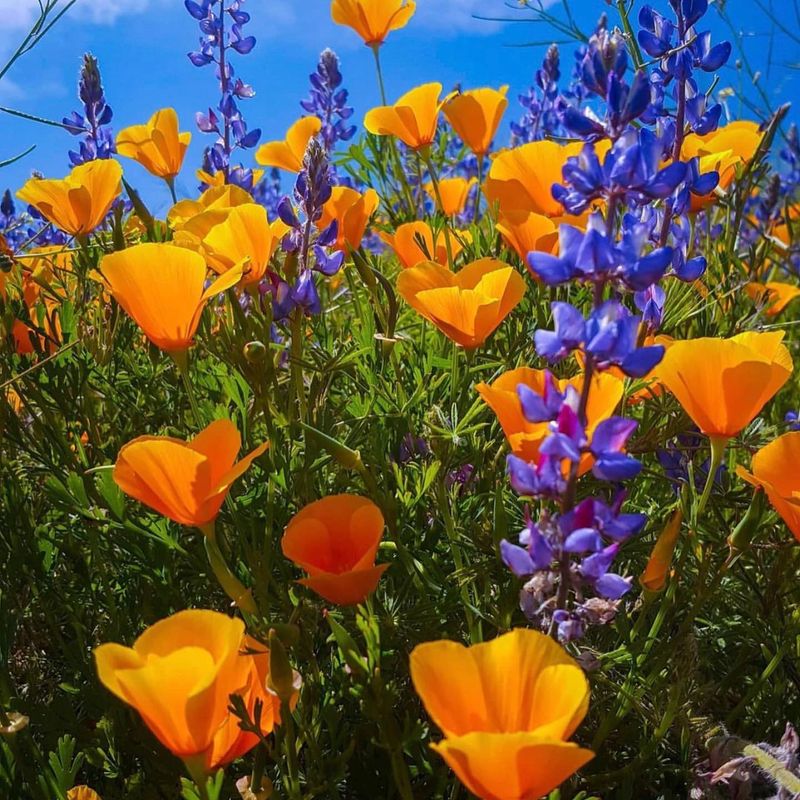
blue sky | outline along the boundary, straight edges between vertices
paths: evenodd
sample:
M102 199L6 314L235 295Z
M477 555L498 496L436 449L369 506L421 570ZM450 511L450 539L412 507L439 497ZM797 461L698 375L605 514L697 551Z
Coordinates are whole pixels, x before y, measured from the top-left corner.
M216 102L213 68L193 68L185 54L196 45L196 23L185 11L182 0L79 0L36 50L17 63L0 84L0 104L57 120L77 106L76 79L83 52L92 51L100 61L107 99L114 109L114 129L145 121L155 109L170 105L177 109L183 130L193 130L193 141L178 187L180 195L195 192L194 169L209 138L194 129L194 112ZM465 87L510 84L511 103L505 122L520 114L515 97L529 85L546 46L518 47L531 40L547 43L560 37L549 27L528 22L494 23L473 19L474 14L531 20L531 13L520 11L516 0L418 0L418 12L406 29L392 34L382 53L390 99L418 83L439 79L447 88L459 82ZM351 31L331 23L328 0L248 0L245 7L254 19L248 28L259 40L251 55L236 58L237 73L254 86L257 96L244 104L248 124L263 129L262 141L281 137L287 126L302 113L297 103L307 94L308 76L326 45L337 51L359 124L365 111L379 101L371 53ZM752 0L728 0L726 8L745 44L745 53L752 69L761 72L759 83L773 105L792 100L800 110L800 44L779 30ZM74 143L67 132L0 115L0 160L36 144L38 149L21 161L2 170L0 185L18 188L35 168L49 177L60 177L67 172L66 150ZM6 55L30 20L37 0L0 0L0 54ZM727 105L732 116L752 116L738 98L759 98L746 71L732 60L721 76L720 86L734 91ZM168 205L167 193L136 164L123 158L128 179L140 189L156 211L163 212ZM604 10L616 24L616 12L603 0L572 0L573 13L587 31ZM720 38L732 38L713 8L704 22ZM760 0L768 9L771 3L783 19L787 16L788 0ZM562 45L562 73L568 72L573 47ZM562 13L561 0L549 0L551 13ZM797 32L800 20L786 20Z

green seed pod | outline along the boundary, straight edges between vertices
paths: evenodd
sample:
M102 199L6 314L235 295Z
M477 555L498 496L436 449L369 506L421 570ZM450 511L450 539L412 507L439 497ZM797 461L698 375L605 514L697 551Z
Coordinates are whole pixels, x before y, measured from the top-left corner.
M276 694L282 703L289 703L295 691L294 678L294 672L288 658L284 645L274 629L269 630L269 667L268 688Z
M243 352L244 357L249 364L257 364L261 363L266 359L268 351L266 346L261 341L250 341L244 345Z

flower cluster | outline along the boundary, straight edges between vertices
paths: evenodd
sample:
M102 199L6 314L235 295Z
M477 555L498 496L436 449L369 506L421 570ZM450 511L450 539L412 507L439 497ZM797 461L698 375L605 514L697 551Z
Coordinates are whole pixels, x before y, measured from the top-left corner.
M324 204L331 198L334 177L325 149L318 138L312 138L308 145L301 170L296 181L292 198L285 196L278 205L279 218L291 229L283 239L282 247L296 265L296 275L291 286L288 281L290 277L282 278L274 274L270 276L269 290L273 300L273 315L276 320L284 320L297 306L307 314L317 314L322 310L314 275L314 271L330 277L340 270L344 260L344 252L337 252L331 255L326 250L336 242L339 223L335 220L315 234L316 226L322 217Z
M112 107L106 103L97 58L87 53L84 57L79 80L79 97L83 104L82 112L74 111L62 120L64 126L71 134L82 137L78 150L69 152L69 160L73 166L82 164L92 160L109 158L116 152L112 131L109 125L113 116Z
M239 108L239 101L254 97L254 89L235 74L234 68L230 61L231 50L243 56L252 51L256 43L255 36L244 36L243 26L250 21L250 15L241 9L245 0L185 0L186 9L198 21L202 35L199 49L188 54L190 61L200 67L215 63L221 96L216 109L209 108L207 113L198 112L196 119L199 131L218 135L217 142L206 150L201 178L206 185L215 183L214 176L221 173L226 183L233 183L250 191L256 181L253 170L231 162L235 150L255 148L261 136L260 129L249 130ZM230 21L230 31L226 27L226 21Z

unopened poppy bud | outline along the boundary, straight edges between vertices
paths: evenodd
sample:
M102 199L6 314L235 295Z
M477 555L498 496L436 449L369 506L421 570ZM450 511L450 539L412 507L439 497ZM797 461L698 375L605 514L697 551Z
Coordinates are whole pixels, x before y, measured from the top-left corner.
M252 341L247 343L246 343L243 349L243 354L248 363L253 364L258 364L263 362L267 355L267 348L261 341Z
M307 424L301 424L306 432L319 442L323 449L345 468L360 471L364 471L364 465L359 451L350 448L319 430Z
M284 645L274 629L270 629L269 636L269 667L268 688L284 703L289 703L296 690L294 679L294 672L288 658Z
M732 552L743 552L749 548L756 533L764 511L766 499L765 493L760 487L756 487L751 503L747 511L727 540Z
M17 733L27 727L29 721L28 717L18 712L6 712L0 722L0 735L9 737Z

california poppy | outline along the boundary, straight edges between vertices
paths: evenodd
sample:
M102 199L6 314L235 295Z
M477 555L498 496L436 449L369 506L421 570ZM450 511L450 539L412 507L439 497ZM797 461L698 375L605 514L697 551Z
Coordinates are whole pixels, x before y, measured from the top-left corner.
M463 212L469 196L470 191L476 182L475 178L467 179L459 177L439 179L438 185L441 201L440 210L447 216L454 216ZM438 206L435 188L432 183L426 183L425 190Z
M419 314L429 320L454 342L466 348L479 347L522 299L526 288L525 280L514 268L492 258L485 258L468 264L456 274L434 262L426 262L402 271L397 279L397 291Z
M262 444L241 460L235 461L241 445L241 438L234 424L225 418L213 422L189 442L165 436L141 436L124 445L119 452L112 477L122 491L163 515L183 525L203 528L214 521L231 486L268 447L268 443Z
M377 107L368 111L364 119L364 126L370 133L381 136L390 135L396 137L413 150L419 150L430 146L436 135L439 113L443 104L440 98L443 86L439 83L427 83L410 90L399 98L394 105Z
M306 572L308 577L298 581L328 601L340 605L353 605L361 602L373 592L388 564L375 565L375 558L384 527L384 519L379 508L369 499L353 495L343 494L326 497L307 505L292 518L286 528L281 544L283 554Z
M322 124L320 119L314 116L307 116L301 118L291 125L287 132L284 140L268 142L261 145L256 152L255 159L259 164L279 168L289 172L298 173L302 170L303 159L309 142L312 137L320 132Z
M737 467L737 474L750 483L764 489L770 502L798 541L800 541L800 481L797 466L800 461L800 432L794 431L784 434L760 449L752 458L750 472L741 466Z
M363 40L366 45L377 48L384 42L389 32L403 28L414 14L416 6L415 0L332 0L331 13L334 22L352 28Z
M568 741L588 711L589 686L583 671L563 648L546 635L529 629L516 629L489 642L466 647L446 639L415 646L410 659L411 678L416 691L433 721L442 729L445 738L433 745L468 790L483 800L536 800L551 791L595 756L592 752Z
M237 206L254 202L253 197L245 190L234 184L225 184L207 189L196 199L184 199L173 205L167 215L167 220L171 228L176 231L181 229L190 221L206 211L224 211Z
M519 256L525 264L529 253L535 251L557 254L558 248L558 228L552 219L535 212L521 211L509 211L501 215L496 224L496 228L501 234L506 242Z
M64 232L74 236L87 235L101 224L121 190L122 167L113 159L97 159L74 167L68 176L61 180L32 178L18 191L17 196L34 207L47 219Z
M368 222L376 210L379 202L378 194L371 188L366 190L363 194L354 189L343 186L337 186L332 189L331 197L324 205L322 215L317 224L320 229L328 227L335 219L338 225L337 232L336 249L346 252L360 247Z
M269 650L246 635L243 621L211 610L188 610L179 612L150 626L130 647L114 644L102 644L94 652L98 676L106 688L137 711L156 738L173 754L207 772L240 756L256 744L259 738L238 729L238 719L229 711L230 695L240 695L248 708L254 706L256 698L262 702L261 730L267 736L280 721L280 700L266 690L269 661Z
M164 108L154 113L146 124L131 126L122 130L117 136L116 142L117 152L121 155L131 158L139 163L152 174L169 181L175 178L181 169L186 151L191 141L191 132L179 132L178 118L174 108Z
M715 171L719 174L718 190L726 190L734 180L738 167L747 163L753 158L763 136L757 123L741 119L720 127L714 132L704 135L690 134L684 138L680 157L685 160L697 157L699 161L699 170L700 174ZM698 211L713 203L715 196L714 191L707 196L691 196L691 211Z
M402 224L392 233L380 232L380 238L391 247L404 268L413 267L425 261L433 261L443 266L448 266L448 257L444 237L450 237L451 250L454 260L463 249L462 241L471 242L471 236L468 231L460 231L453 234L447 229L440 230L435 233L427 222L420 220Z
M745 289L749 297L759 304L765 304L765 314L771 317L779 314L795 299L800 295L800 287L789 283L773 281L763 284L753 282L746 284Z
M523 211L532 212L553 218L563 216L565 211L562 205L552 197L552 185L563 183L562 171L569 158L578 156L584 145L580 142L560 144L545 139L528 143L515 148L499 152L492 162L485 185L485 192L490 205L497 204L501 215ZM602 161L610 146L607 139L594 144L595 152Z
M146 336L159 348L172 354L186 351L192 344L202 311L209 299L236 284L242 275L242 264L225 272L205 290L204 285L207 271L204 259L196 252L169 244L145 243L104 256L100 263L100 271L115 299L142 329Z
M445 115L457 134L472 151L480 157L488 152L508 103L506 96L509 86L504 86L497 90L490 88L482 88L459 93L447 102L443 110Z
M206 233L201 242L201 251L205 256L208 264L217 274L222 274L243 264L244 271L242 281L243 285L252 285L258 283L265 275L270 261L280 242L269 222L266 209L261 204L249 203L229 209L224 214L224 218Z
M100 796L88 786L83 785L81 786L75 786L67 792L67 800L101 800Z
M481 383L476 386L478 393L495 414L513 453L528 462L537 461L540 446L549 433L548 422L531 423L525 418L517 389L518 385L524 385L540 394L544 392L549 373L544 370L521 367L502 374L490 384ZM624 384L622 380L607 373L598 373L593 377L586 405L587 431L590 437L599 423L612 415L622 399L624 392ZM563 393L568 386L573 386L580 395L582 390L584 375L581 373L569 379L551 379L559 392ZM579 475L591 469L592 457L586 453L580 460Z
M788 379L793 369L790 353L782 343L785 333L781 331L760 333L746 332L728 339L703 338L673 342L666 350L663 360L654 371L654 375L679 401L686 412L704 434L710 437L724 440L734 436L747 426Z

